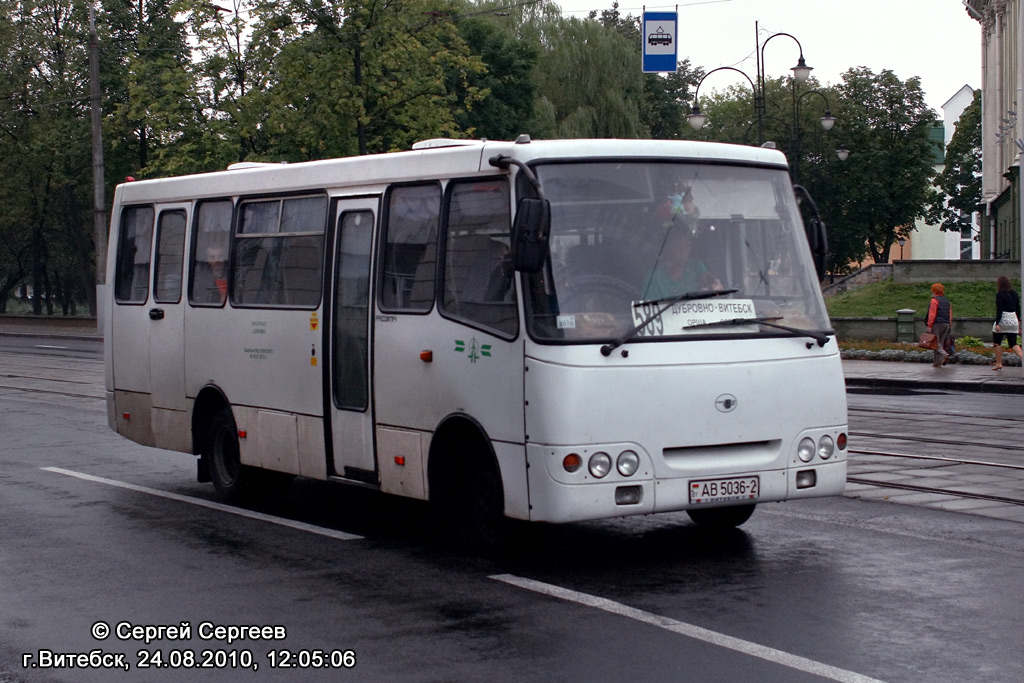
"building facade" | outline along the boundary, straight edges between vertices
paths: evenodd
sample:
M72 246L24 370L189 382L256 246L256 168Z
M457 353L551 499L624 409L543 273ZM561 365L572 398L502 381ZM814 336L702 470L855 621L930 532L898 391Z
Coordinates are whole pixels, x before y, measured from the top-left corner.
M907 243L906 258L936 260L972 260L982 258L980 240L974 239L980 232L980 215L976 212L970 219L962 232L944 231L937 225L932 225L921 219L916 222L914 231ZM943 151L947 148L956 130L960 118L966 108L973 102L974 90L970 85L964 85L942 105L942 125L933 129L937 136L936 142L940 144ZM944 168L944 153L940 152L936 160L935 171L940 174Z
M981 209L981 258L1019 259L1021 254L1020 233L1020 145L1024 145L1024 114L1019 107L1023 102L1020 40L1024 33L1022 29L1022 0L962 0L966 10L982 26L982 180L983 202Z

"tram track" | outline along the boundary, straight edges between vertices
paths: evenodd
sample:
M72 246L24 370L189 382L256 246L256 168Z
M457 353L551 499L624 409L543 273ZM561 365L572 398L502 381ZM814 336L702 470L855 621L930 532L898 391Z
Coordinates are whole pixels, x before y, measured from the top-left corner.
M897 482L871 478L870 474L847 476L847 482L875 487L923 493L945 495L1024 507L1024 479L1018 496L1005 496L966 490L961 487L957 489L919 485L904 481ZM966 458L900 453L866 449L850 449L848 454L874 456L937 463L939 467L956 466L970 466L1024 472L1024 465L991 462ZM906 439L931 443L929 439ZM959 444L963 442L952 442Z
M980 444L976 441L968 441L927 437L871 433L851 431L847 433L851 437L857 437L923 443L933 445L939 445L963 447L973 447L982 446L987 449L991 449L1011 451L1020 451L1022 446L1014 445L986 443Z

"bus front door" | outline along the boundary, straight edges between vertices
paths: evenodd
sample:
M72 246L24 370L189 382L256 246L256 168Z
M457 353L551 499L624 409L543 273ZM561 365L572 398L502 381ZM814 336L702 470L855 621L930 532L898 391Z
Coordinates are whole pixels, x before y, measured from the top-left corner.
M325 346L330 349L330 439L333 461L333 475L370 483L378 481L373 436L373 403L370 398L370 356L372 328L370 323L371 257L379 198L373 197L339 199L336 212L330 328L325 331L329 341Z

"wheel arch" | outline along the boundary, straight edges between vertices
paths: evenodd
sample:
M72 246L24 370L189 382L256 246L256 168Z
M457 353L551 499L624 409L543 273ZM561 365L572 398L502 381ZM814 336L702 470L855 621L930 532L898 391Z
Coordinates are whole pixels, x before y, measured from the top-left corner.
M482 425L469 415L459 413L447 416L439 424L433 435L428 452L427 469L428 498L433 501L448 498L457 490L459 485L465 485L469 474L481 470L491 470L502 482L501 469L491 441ZM504 506L504 486L502 486L502 503Z
M221 389L215 385L210 384L203 387L194 401L191 420L192 446L192 453L199 455L203 453L211 422L216 414L225 407L230 407L230 403Z

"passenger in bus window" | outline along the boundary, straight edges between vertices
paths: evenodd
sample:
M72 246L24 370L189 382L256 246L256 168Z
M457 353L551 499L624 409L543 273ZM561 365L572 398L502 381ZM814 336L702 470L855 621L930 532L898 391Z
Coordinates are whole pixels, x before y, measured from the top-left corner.
M205 260L197 262L197 270L194 285L193 294L194 300L198 303L223 304L227 296L227 261L226 250L223 246L211 245L206 248Z

